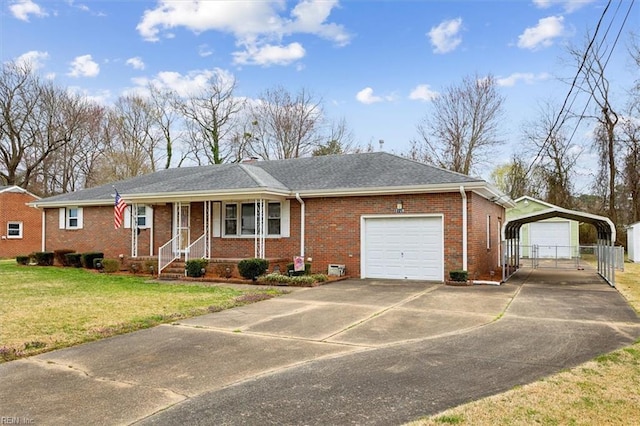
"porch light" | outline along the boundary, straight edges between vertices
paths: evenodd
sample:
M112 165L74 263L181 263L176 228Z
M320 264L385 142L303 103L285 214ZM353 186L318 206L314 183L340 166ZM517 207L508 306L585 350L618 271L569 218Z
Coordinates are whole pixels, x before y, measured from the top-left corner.
M399 200L396 204L396 213L403 213L404 211L403 205L403 201L401 200Z

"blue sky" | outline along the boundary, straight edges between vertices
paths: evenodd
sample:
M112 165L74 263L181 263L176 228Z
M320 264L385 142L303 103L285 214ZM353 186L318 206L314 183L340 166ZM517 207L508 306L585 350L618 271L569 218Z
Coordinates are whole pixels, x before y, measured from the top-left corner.
M408 151L411 139L417 136L416 125L430 110L430 100L447 86L459 83L464 76L493 74L498 80L500 92L506 97L506 113L502 137L508 144L493 157L496 163L507 159L521 141L519 128L524 120L535 118L539 102L549 100L562 101L569 87L557 79L573 77L574 69L560 59L568 43L583 45L586 31L593 31L607 2L602 0L420 1L310 0L292 1L144 1L8 0L0 11L0 60L31 60L40 74L106 104L152 81L174 88L190 88L209 74L222 70L236 76L239 96L254 98L263 90L282 85L294 92L304 87L323 99L327 116L337 119L344 117L361 145L384 139L386 151L400 153ZM627 31L640 28L640 6L634 5L621 39L608 66L615 96L622 98L635 77L626 57ZM613 2L604 24L613 23L607 40L613 41L631 0Z

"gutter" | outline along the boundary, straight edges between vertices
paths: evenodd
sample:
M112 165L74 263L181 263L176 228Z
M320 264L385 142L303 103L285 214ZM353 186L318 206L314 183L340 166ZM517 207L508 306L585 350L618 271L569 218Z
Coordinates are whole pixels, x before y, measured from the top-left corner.
M463 257L462 266L462 270L467 270L468 266L468 255L467 251L468 241L468 231L467 227L468 223L467 208L467 198L464 186L461 185L459 189L462 197L462 253Z
M300 254L304 259L305 253L305 203L301 198L299 193L296 193L295 196L301 206L301 218L300 231L301 235L300 248Z

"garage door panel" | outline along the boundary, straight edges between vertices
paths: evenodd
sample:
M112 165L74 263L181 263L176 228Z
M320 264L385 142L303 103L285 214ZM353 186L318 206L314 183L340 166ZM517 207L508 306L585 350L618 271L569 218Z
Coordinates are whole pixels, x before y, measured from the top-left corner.
M438 217L389 217L385 218L365 218L363 232L364 240L364 277L377 278L443 280L442 218Z
M538 256L541 258L570 258L571 254L570 222L566 221L560 222L535 222L530 224L530 242L531 246L538 246Z

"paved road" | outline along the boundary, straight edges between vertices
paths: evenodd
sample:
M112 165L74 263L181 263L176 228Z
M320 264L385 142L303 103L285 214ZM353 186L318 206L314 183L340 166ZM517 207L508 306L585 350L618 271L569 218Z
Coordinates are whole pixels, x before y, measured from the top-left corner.
M415 282L347 281L293 293L277 299L156 328L0 365L3 384L0 390L0 414L32 418L39 424L79 423L124 424L399 424L465 402L512 388L589 360L598 355L629 344L640 336L640 321L618 293L590 273L572 271L536 272L520 271L513 280L502 286L451 287Z

